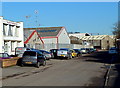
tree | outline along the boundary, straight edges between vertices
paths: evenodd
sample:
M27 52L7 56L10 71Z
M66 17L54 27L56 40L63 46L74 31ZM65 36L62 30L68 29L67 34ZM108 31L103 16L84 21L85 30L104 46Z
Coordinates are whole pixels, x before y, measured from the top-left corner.
M114 29L113 33L116 37L118 40L120 37L120 21L117 23L115 23L113 29Z

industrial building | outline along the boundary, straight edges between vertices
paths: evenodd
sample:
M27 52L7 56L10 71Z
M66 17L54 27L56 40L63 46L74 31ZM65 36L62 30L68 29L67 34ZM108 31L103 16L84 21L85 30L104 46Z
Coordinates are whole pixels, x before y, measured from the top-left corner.
M24 28L24 37L26 46L29 46L31 48L35 48L39 49L40 48L45 49L47 50L53 48L57 48L55 49L62 47L59 45L69 45L70 43L70 39L66 30L65 27L42 27L40 28ZM39 43L39 46L37 42L37 46L36 48L36 44L33 44L30 42L30 43L28 42L32 40L31 39L33 38L29 38L33 36L34 35L30 35L34 33L33 32L36 32L37 34L38 35L33 37L35 38L33 39L40 38L38 39L42 42ZM33 42L35 43L35 41Z

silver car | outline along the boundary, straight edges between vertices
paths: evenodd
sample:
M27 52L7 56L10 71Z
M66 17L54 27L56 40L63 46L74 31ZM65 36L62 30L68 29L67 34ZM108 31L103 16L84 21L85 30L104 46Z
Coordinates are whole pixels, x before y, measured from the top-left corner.
M40 64L41 65L45 66L46 64L46 58L40 51L36 50L31 50L29 51L25 51L22 58L21 62L21 66L24 66L26 64L30 64L34 65L39 68Z

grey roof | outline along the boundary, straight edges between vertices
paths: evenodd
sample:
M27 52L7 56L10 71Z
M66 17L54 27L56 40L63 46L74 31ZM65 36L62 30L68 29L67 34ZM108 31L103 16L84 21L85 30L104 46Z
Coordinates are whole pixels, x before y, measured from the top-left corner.
M94 36L84 36L79 39L83 40L101 40L108 36L109 35L96 35Z
M35 30L36 30L41 37L46 37L53 36L57 36L60 31L62 27L44 27L40 28L24 28L25 32L26 30L28 31L32 30L30 31ZM25 35L27 35L26 32Z

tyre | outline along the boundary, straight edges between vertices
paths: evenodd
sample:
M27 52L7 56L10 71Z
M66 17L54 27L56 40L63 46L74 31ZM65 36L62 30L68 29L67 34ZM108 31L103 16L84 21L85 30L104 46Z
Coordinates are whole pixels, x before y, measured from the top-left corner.
M72 59L72 55L70 55L70 59Z
M69 55L67 59L67 60L72 59L72 55Z
M37 62L36 67L39 68L40 66L40 62Z
M42 65L45 66L46 64L46 60L43 60L43 61Z
M21 67L25 66L23 65L25 64L21 63Z
M82 54L78 54L77 57L80 57L81 55Z

